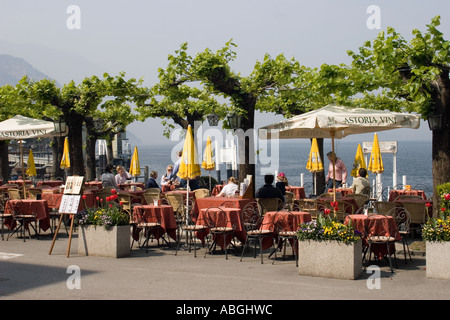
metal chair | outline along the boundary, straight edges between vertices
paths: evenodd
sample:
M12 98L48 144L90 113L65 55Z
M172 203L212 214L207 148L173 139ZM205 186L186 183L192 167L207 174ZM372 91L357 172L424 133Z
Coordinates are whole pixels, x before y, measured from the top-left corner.
M184 230L186 234L186 240L185 245L187 245L189 249L190 253L193 245L194 249L194 257L197 258L197 247L195 243L196 234L199 232L206 232L208 227L205 223L204 225L194 223L190 218L190 216L186 216L184 209L179 211L175 211L178 230L179 230L178 237L177 246L175 254L176 256L180 248L181 240L181 236Z
M208 251L211 253L215 250L217 243L218 237L222 235L224 243L224 249L226 258L228 261L227 237L234 237L234 233L237 227L228 219L227 215L221 208L213 207L212 208L208 208L205 214L206 220L206 224L209 230L209 233L213 241L211 245L207 251L205 251L205 258Z
M285 196L285 206L286 206L290 209L288 210L292 210L294 202L294 193L292 192L286 191Z
M13 217L12 214L4 212L4 207L2 203L0 203L0 211L1 229L1 233L2 241L4 241L4 220L9 219L11 219Z
M372 228L377 222L376 215L369 215L366 222L365 227L365 237L367 241L368 245L369 258L368 259L365 268L366 268L370 261L372 252L371 249L373 245L381 245L385 244L387 249L387 254L390 267L392 274L393 270L391 256L391 245L395 246L396 236L389 233L388 227L384 228ZM394 246L393 254L396 262L395 248ZM372 231L376 229L378 231Z
M21 200L16 200L12 205L11 209L13 218L18 224L14 230L8 235L7 240L15 233L21 230L23 240L25 243L25 229L29 230L28 231L29 237L31 240L31 234L29 228L30 225L34 230L36 235L38 235L36 218L36 214L34 212L30 213L26 213L22 211L23 209L23 204ZM36 228L32 225L32 221L36 223Z
M144 229L144 235L146 239L142 245L141 248L146 244L146 253L148 253L148 244L150 237L151 231L160 229L161 225L160 216L154 212L156 211L151 210L145 215L145 209L140 207L136 207L134 211L133 217L135 218L133 222L136 223L136 227ZM132 248L134 242L134 238L131 247Z
M425 203L421 202L399 202L399 205L407 210L410 215L411 218L410 227L412 230L417 230L420 232L423 226L426 222L428 213L427 208Z
M297 244L296 226L294 226L294 215L288 211L281 213L280 212L275 215L275 234L279 241L278 247L283 250L283 260L285 260L287 243L288 242L290 243L292 248L297 267L298 267ZM274 251L275 255L272 264L274 264L276 257L277 247Z
M347 198L353 198L357 204L359 209L360 208L363 207L368 201L369 200L369 196L365 194L359 194L351 193L346 195Z
M261 265L263 263L263 259L262 242L264 238L274 237L274 220L266 218L265 221L259 209L247 217L243 216L244 220L244 225L246 233L246 240L243 246L241 257L240 261L242 262L243 256L245 251L250 241L254 241L254 258L256 258L256 247L258 242L260 250ZM259 208L259 206L256 202L257 208Z
M231 208L237 208L236 203L232 201L227 200L227 201L222 202L220 205L220 207Z
M400 235L401 235L404 255L405 264L407 263L406 252L408 252L409 257L412 262L411 254L409 248L408 242L406 238L410 235L410 230L411 218L410 214L407 209L401 207L397 207L392 209L391 208L391 212L387 215L393 216L396 222L397 228Z

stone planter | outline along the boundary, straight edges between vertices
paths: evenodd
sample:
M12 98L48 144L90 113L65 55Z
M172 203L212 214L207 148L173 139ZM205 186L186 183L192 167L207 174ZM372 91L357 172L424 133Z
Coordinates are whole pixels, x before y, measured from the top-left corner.
M107 230L102 226L91 226L79 226L78 239L78 254L83 255L118 258L128 256L130 253L131 226L129 225L111 227Z
M437 279L450 280L450 242L434 242L426 241L426 277L432 279Z
M362 273L362 241L360 240L355 243L349 244L336 241L298 241L298 255L299 275L344 279L358 279Z

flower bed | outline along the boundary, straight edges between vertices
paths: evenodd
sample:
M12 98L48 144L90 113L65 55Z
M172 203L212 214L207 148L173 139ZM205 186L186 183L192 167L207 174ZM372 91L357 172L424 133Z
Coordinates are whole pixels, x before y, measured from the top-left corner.
M299 275L326 277L342 279L355 279L359 278L362 272L362 247L361 234L350 225L345 225L329 217L329 211L325 211L325 215L319 215L316 220L301 225L297 231L299 271Z

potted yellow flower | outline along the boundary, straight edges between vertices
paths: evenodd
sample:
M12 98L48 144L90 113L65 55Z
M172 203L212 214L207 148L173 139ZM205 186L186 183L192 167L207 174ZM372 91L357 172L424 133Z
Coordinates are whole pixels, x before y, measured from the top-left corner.
M438 217L429 218L422 230L422 238L426 243L426 277L429 278L450 280L450 209L450 186L450 182L437 187L437 191L441 193L440 200L440 211Z
M362 247L361 234L350 225L346 225L330 217L330 210L326 208L324 214L320 214L316 220L300 225L297 231L298 247L299 275L326 277L344 279L355 279L359 278L362 272Z
M116 201L118 196L113 190L111 196L106 198L106 204L99 200L96 208L87 208L79 213L75 217L75 223L79 226L78 247L78 253L81 255L112 257L117 258L129 255L130 247L131 227L129 222L130 220L128 215Z

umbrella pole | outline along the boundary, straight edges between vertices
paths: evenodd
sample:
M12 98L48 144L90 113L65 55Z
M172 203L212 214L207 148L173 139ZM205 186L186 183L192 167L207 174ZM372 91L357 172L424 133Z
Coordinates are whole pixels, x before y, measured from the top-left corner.
M211 195L211 172L209 169L208 173L209 171L209 191Z
M186 224L189 224L189 194L190 188L189 181L190 181L188 177L187 181L186 202Z
M24 161L23 160L23 149L22 140L20 140L20 165L22 170L23 191L23 197L25 200L26 196L25 178L25 171L23 165Z
M335 168L336 158L334 148L334 131L331 132L332 141L332 145L333 163L333 202L337 201L336 200L336 193L335 176Z

